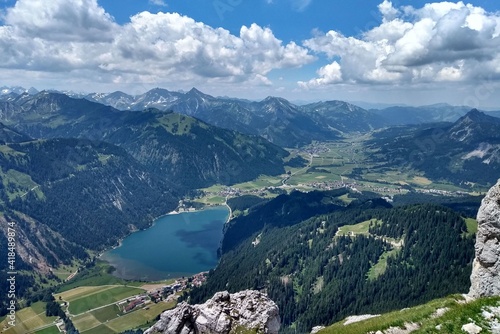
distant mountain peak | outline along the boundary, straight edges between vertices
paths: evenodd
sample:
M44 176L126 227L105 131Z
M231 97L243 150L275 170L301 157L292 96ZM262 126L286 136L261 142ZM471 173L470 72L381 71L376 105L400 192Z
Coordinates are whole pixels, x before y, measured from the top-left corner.
M268 104L276 105L280 105L288 107L293 106L294 108L294 105L292 103L285 99L280 97L269 96L260 102L263 104L265 104L270 105Z
M366 110L360 107L355 105L348 102L337 100L330 100L326 101L322 101L308 105L309 106L311 106L317 110L322 110L337 111L345 113L364 111L366 111Z
M129 96L129 95L121 91L115 91L109 94L107 95L110 96Z
M194 87L186 93L184 94L187 96L193 96L200 97L204 99L212 99L214 98L210 95L204 93L200 91Z
M33 96L32 95L33 99L37 99L54 98L58 98L68 100L72 99L72 98L65 94L57 91L45 91L45 90L38 93ZM29 95L26 91L26 93L21 94L21 96L26 95L30 96Z
M193 87L185 94L205 94L201 92L201 91L194 87Z
M478 116L482 115L487 116L484 113L475 108L471 109L466 115L471 116Z
M31 95L34 95L38 93L39 92L36 88L32 87L30 87L26 92Z
M290 103L285 99L280 97L272 96L267 96L262 102L274 101L278 101Z
M464 122L486 123L489 122L496 123L500 123L500 119L497 118L492 116L487 115L483 112L478 110L479 109L473 108L475 109L472 109L466 114L459 119L456 123L457 124Z
M476 109L473 109L456 121L449 130L451 138L463 142L471 143L474 142L487 141L487 139L498 138L498 128L500 125L500 119L486 114Z
M279 114L288 113L292 112L293 113L297 112L297 106L285 99L280 97L269 96L257 104L261 106L263 112L270 114Z
M21 94L26 92L29 91L22 87L18 86L10 87L6 86L2 86L1 88L0 86L0 95L6 95L12 93ZM30 89L31 91L31 88Z
M144 95L161 94L170 94L171 92L169 90L162 88L157 87L150 90L143 94Z

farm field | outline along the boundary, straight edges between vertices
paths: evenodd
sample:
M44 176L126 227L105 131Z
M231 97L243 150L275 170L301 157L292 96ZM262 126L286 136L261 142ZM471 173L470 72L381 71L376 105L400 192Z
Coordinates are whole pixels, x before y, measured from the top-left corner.
M89 295L96 293L113 288L114 287L116 286L112 285L107 285L105 286L86 286L74 288L74 289L57 294L53 296L57 299L61 299L65 301L70 302L83 297Z
M84 313L73 318L72 321L75 327L81 332L94 328L100 325L102 323L91 313Z
M117 305L113 304L90 312L81 314L72 318L73 323L78 330L81 332L89 330L95 328L108 321L119 317L123 315Z
M73 321L77 329L79 329L80 333L91 334L119 333L128 329L152 325L157 316L164 311L175 307L176 303L174 302L160 302L156 304L152 303L141 309L125 314L113 314L113 310L108 307L97 312L87 313L83 315L75 317Z
M107 289L103 289L86 294L86 295L74 300L69 303L69 313L73 315L77 315L94 309L100 307L119 301L128 297L142 293L146 292L139 288L128 287L124 286L118 286L116 287L112 287Z
M35 332L34 334L59 334L60 332L57 326L54 325L41 330Z
M55 317L49 317L45 316L45 302L36 302L32 306L16 311L16 327L9 327L6 319L0 323L0 333L5 334L21 334L34 333L38 329L43 329L45 334L51 333L52 327L59 332L55 326L51 326L57 318Z
M139 308L127 313L122 313L123 306L118 306L117 302L126 299L131 296L145 293L146 289L121 285L113 285L109 286L82 286L53 295L57 302L69 302L70 317L75 327L80 333L95 334L117 333L127 330L151 325L159 314L168 309L175 307L176 301L154 303L149 300ZM0 334L55 334L60 333L55 323L57 317L45 317L45 302L38 302L26 308L16 311L17 322L15 327L8 328L6 319L0 323Z

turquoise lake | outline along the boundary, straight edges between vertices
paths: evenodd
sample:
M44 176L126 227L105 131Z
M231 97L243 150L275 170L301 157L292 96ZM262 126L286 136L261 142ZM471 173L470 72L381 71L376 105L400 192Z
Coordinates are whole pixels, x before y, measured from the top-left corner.
M223 226L228 218L229 210L224 206L192 212L188 212L163 216L154 221L153 226L143 231L134 232L123 240L120 246L104 253L100 258L108 262L116 268L114 275L126 279L131 279L151 281L191 275L214 268L218 263L217 252L222 236Z

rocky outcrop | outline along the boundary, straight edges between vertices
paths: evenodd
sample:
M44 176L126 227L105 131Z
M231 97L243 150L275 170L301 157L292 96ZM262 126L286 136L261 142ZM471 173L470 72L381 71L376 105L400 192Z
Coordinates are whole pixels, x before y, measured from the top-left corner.
M478 226L478 231L476 236L475 255L471 277L471 287L469 295L476 298L478 297L500 295L500 198L500 179L496 185L491 188L483 200L477 216Z
M234 334L242 332L242 330L248 330L256 333L277 334L280 328L280 323L279 310L276 304L264 294L257 291L250 290L246 290L234 294L230 294L226 291L217 293L209 300L206 303L198 305L190 305L184 302L180 304L174 309L166 311L162 314L159 321L152 327L145 332L145 334L165 333L172 334Z

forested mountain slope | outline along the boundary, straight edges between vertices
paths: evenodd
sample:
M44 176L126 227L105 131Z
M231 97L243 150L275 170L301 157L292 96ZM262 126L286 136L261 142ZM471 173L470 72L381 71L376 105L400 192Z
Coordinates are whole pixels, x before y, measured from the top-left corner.
M0 123L0 145L2 145L8 143L14 143L19 142L26 141L30 139L29 137L17 131L12 128L7 126L2 123Z
M152 218L175 207L177 203L176 190L169 184L137 162L121 148L106 143L72 139L40 140L0 146L0 153L2 185L0 194L5 207L28 215L50 227L66 239L87 248L100 249L113 244L127 233L134 227L141 228L150 224Z
M198 303L220 290L265 289L271 298L278 303L285 332L309 332L314 325L326 325L352 314L374 313L416 305L437 297L468 290L473 250L473 238L468 233L463 217L447 208L429 204L386 208L358 203L292 224L269 224L258 230L222 255L219 266L211 272L207 284L192 291L190 302ZM269 213L269 222L280 218L281 212Z
M367 143L367 148L374 152L371 156L371 160L389 167L412 169L424 172L426 176L432 180L450 182L459 185L465 185L471 183L477 183L484 186L491 186L497 179L500 174L500 118L489 116L477 110L472 110L454 123L444 123L426 126L391 128L374 134L374 138Z
M19 273L16 283L18 288L17 295L20 300L29 290L33 294L39 286L33 279L38 273L49 274L51 269L63 264L71 264L74 259L86 260L89 255L87 250L99 251L117 244L118 240L134 230L148 227L154 218L177 207L179 192L169 183L136 161L123 149L111 144L80 139L46 139L0 145L0 247L6 250L9 223L15 232L16 248L15 270L28 270Z
M214 183L230 184L250 180L261 174L279 174L284 172L282 160L288 153L284 150L260 137L240 134L234 131L221 129L191 117L167 111L163 112L156 109L149 109L142 111L120 111L108 106L82 99L73 99L63 94L44 92L32 96L27 94L21 95L15 100L16 110L0 115L0 120L33 138L83 138L113 143L126 149L128 153L147 167L163 175L168 180L186 189L191 189L210 185Z

